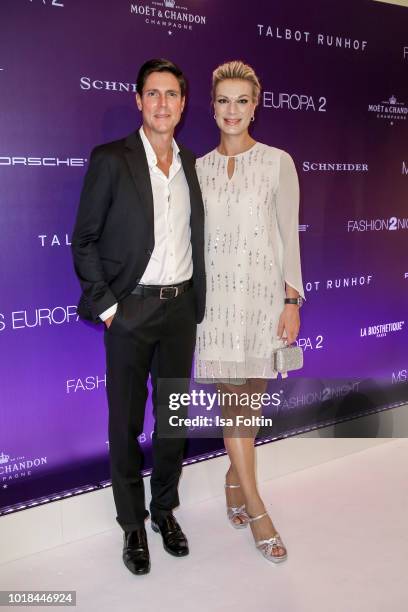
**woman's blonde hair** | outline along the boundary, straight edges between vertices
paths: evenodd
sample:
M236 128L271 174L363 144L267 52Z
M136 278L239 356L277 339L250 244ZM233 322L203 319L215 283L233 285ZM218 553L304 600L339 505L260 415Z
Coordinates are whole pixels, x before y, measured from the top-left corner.
M216 87L219 83L227 79L238 79L247 81L252 84L253 92L253 101L258 102L261 89L260 82L252 67L239 60L227 62L219 66L213 71L212 80L212 89L211 93L213 102L215 98Z

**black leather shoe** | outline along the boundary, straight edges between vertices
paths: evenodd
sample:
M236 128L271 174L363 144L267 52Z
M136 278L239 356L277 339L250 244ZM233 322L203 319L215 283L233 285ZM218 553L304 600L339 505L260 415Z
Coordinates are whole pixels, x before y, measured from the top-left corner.
M144 526L134 531L124 533L123 560L127 568L134 574L138 575L147 574L150 570L150 558L145 527Z
M178 557L189 555L189 551L187 539L178 523L173 515L169 514L158 522L151 520L151 525L154 532L161 533L163 540L164 549L169 553Z

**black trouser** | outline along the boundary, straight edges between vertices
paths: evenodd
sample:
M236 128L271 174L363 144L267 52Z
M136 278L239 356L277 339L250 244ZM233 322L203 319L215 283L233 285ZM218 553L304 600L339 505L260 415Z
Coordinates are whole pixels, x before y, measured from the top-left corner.
M152 497L150 509L152 519L159 520L179 504L177 487L181 472L185 437L168 438L157 436L157 412L162 405L157 396L157 384L159 379L190 379L192 360L195 346L196 330L194 291L190 288L179 296L166 300L153 296L145 297L131 294L118 304L118 310L109 328L105 330L105 341L107 365L107 388L109 411L109 439L112 486L117 515L116 520L124 531L131 531L142 526L149 514L145 506L144 484L141 476L142 452L137 438L143 431L148 376L151 372L153 391L153 408L155 424L152 440L153 469L151 477L151 489ZM181 392L188 391L188 381L184 388Z

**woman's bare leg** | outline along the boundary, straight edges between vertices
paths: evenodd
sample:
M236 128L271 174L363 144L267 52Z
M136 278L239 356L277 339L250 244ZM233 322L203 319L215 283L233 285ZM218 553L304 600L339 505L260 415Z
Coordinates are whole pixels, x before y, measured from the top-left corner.
M253 517L263 514L266 510L257 488L255 472L255 451L254 442L257 431L248 429L239 431L236 427L231 429L225 428L224 433L224 442L232 467L229 471L230 477L238 478L233 482L241 484L241 488L229 491L237 491L243 494L239 501L245 504L248 514ZM244 385L237 386L219 383L219 389L221 393L264 393L267 387L267 380L261 379L251 379ZM276 531L269 515L250 524L255 540L267 539L275 535ZM228 407L222 406L222 411L224 416L242 413L242 407L232 405ZM282 555L286 552L284 548L278 546L277 555ZM253 412L250 407L245 414L249 416ZM260 415L260 410L256 410L256 414Z
M225 491L226 497L226 502L228 507L240 507L244 505L245 501L244 496L242 490L240 487L236 488L232 488L226 487ZM225 478L225 483L228 485L240 485L238 475L233 467L231 462ZM234 523L238 525L242 524L248 521L242 516L237 515L232 518Z

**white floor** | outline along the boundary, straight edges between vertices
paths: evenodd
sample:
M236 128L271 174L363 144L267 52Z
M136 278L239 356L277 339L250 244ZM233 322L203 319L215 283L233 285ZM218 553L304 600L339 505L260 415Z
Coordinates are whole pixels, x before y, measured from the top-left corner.
M122 535L119 528L8 563L0 565L0 590L64 589L77 591L77 610L86 612L171 611L176 610L242 612L251 609L283 612L406 612L408 608L408 439L398 439L263 483L261 488L275 524L288 548L288 560L280 565L268 563L255 548L249 530L233 530L226 522L223 496L179 509L176 515L189 539L190 556L179 559L171 557L163 550L160 537L146 523L152 564L150 575L138 577L128 572L121 560Z

